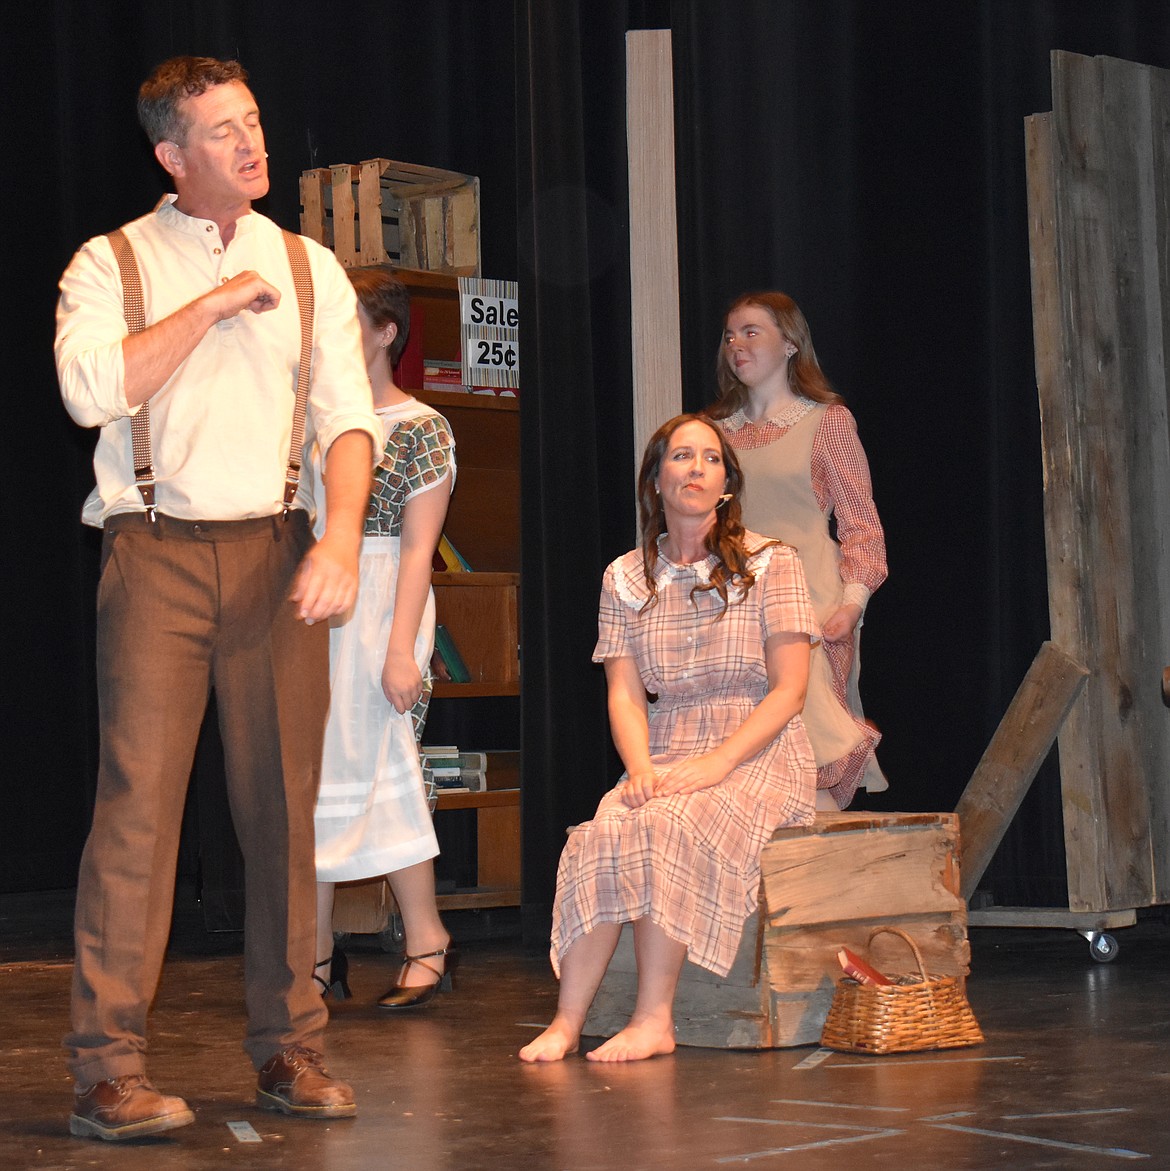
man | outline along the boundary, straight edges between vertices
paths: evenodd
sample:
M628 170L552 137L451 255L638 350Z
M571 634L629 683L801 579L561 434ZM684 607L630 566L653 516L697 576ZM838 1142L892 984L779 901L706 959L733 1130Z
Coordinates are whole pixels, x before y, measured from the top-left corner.
M158 66L139 91L139 117L177 193L124 229L141 282L146 328L128 329L120 269L109 237L96 237L79 250L62 278L55 349L62 396L75 422L102 428L95 454L96 487L84 505L83 521L105 529L97 614L101 750L94 822L81 862L76 907L72 1031L65 1041L76 1085L70 1132L113 1140L156 1134L194 1121L184 1100L157 1092L145 1075L145 1026L167 943L184 794L210 685L215 687L235 826L246 861L245 986L248 1053L258 1071L257 1104L295 1116L336 1118L356 1113L351 1088L326 1073L319 1050L327 1013L313 983L315 908L313 812L328 699L326 618L347 609L355 596L361 525L380 436L363 361L352 286L330 252L305 240L315 305L304 452L316 445L323 455L327 529L315 545L311 535L311 484L285 488L286 470L303 452L290 450L302 334L290 257L279 227L250 208L269 189L264 139L256 103L237 62L181 56ZM150 452L131 451L131 416L149 403ZM154 486L136 487L135 469L153 463Z

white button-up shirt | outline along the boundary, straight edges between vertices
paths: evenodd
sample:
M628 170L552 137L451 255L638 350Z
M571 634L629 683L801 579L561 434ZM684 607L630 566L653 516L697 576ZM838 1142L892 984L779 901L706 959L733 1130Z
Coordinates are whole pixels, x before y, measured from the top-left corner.
M253 270L281 291L279 307L259 314L246 310L213 326L149 402L158 511L183 519L232 520L271 515L281 510L292 428L300 344L300 317L289 261L278 225L254 211L239 219L230 245L224 248L216 223L187 216L175 209L171 195L151 213L124 226L139 263L148 326L243 271ZM72 418L81 425L102 428L94 456L96 487L85 502L82 520L99 528L114 513L144 509L134 478L130 415L125 393L122 342L127 334L119 270L107 237L90 239L75 255L60 282L55 353L62 397ZM311 387L306 420L303 471L295 505L314 515L315 484L309 453L315 445L324 452L341 433L356 429L370 434L375 463L383 443L364 363L353 288L332 252L306 239L315 300Z

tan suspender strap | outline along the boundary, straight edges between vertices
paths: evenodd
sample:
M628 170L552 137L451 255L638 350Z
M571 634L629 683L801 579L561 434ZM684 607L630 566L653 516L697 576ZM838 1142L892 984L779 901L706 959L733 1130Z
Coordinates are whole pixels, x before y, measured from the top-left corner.
M286 518L295 498L300 478L311 367L314 309L314 294L307 253L303 241L297 234L281 229L288 255L297 297L301 329L301 342L292 432L283 499L283 514ZM145 309L139 270L132 246L122 229L118 229L107 234L120 272L123 289L123 309L129 331L132 335L145 329ZM136 484L143 499L149 520L155 521L155 482L149 424L149 403L143 403L131 420L132 450Z
M145 330L145 316L144 301L139 271L132 246L122 229L117 229L107 235L120 271L123 291L123 312L131 335ZM151 522L155 521L155 480L151 448L149 403L145 401L131 418L132 454L136 484L145 505L147 517Z
M306 412L310 381L314 309L314 293L308 259L303 240L295 233L281 229L288 255L297 296L301 327L301 347L297 378L297 389L289 456L284 493L284 515L286 518L295 498L300 477L304 438Z

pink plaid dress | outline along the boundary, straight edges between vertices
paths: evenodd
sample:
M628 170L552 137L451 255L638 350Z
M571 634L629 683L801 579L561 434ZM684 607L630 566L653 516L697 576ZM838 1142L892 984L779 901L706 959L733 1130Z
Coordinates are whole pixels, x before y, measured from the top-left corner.
M615 788L604 796L593 820L572 829L559 865L551 954L555 971L570 944L599 924L632 921L648 916L672 938L687 945L689 960L723 976L731 969L744 923L757 904L760 850L778 826L810 823L814 815L816 767L799 714L774 741L741 765L718 786L690 794L654 799L638 809L623 806ZM793 631L819 637L798 558L788 546L766 546L751 559L757 581L744 600L732 587L726 614L715 590L690 596L693 585L708 578L714 560L679 566L660 557L657 568L658 601L643 611L647 595L640 549L626 554L607 567L602 590L595 660L635 658L646 690L657 697L649 712L650 751L656 769L711 750L736 730L768 691L763 643L770 634ZM758 548L765 539L748 532L747 548Z

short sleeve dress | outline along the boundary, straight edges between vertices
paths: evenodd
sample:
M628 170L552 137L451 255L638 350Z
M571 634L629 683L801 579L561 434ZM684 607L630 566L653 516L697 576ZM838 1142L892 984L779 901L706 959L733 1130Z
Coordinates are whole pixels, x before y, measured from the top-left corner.
M435 620L434 596L429 594L413 652L425 682L423 694L410 712L399 714L382 692L381 677L394 610L403 512L409 500L425 491L450 491L455 475L454 445L447 421L432 408L412 399L377 411L385 436L384 452L377 468L360 552L358 597L352 610L330 624L331 703L326 731L320 788L315 813L317 879L325 882L349 881L386 874L438 855L438 848L424 786L418 749L431 691L429 664L433 648Z
M723 976L731 969L744 921L756 907L760 849L778 826L812 822L815 806L816 767L799 714L778 736L717 786L690 794L653 799L639 808L626 808L614 788L603 797L594 818L571 831L558 868L551 955L555 971L572 942L602 923L627 922L648 916L672 938L687 945L689 960ZM658 769L711 750L737 729L769 690L763 647L768 636L784 631L819 636L798 558L792 549L747 533L755 584L744 598L732 587L726 612L716 590L691 593L694 586L708 581L714 558L685 566L660 557L656 568L657 602L648 607L640 549L614 561L605 571L594 660L635 658L645 688L658 698L649 705L650 756Z

